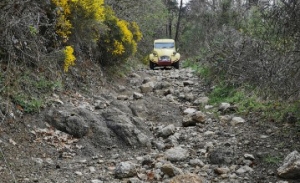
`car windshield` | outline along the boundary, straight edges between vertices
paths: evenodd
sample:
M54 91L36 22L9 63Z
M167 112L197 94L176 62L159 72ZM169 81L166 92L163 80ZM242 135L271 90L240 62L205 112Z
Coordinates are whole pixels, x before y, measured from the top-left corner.
M164 48L169 49L170 48L174 48L174 42L158 42L154 44L154 48L156 49L160 49Z

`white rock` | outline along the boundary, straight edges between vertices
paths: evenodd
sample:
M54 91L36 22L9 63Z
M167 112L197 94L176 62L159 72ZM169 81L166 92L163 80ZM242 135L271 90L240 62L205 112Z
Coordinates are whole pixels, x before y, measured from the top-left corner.
M91 179L91 183L105 183L103 181L96 179L92 180Z
M93 166L89 167L90 174L91 173L97 172L96 171L95 167L91 167Z
M200 97L194 101L193 104L196 105L203 105L208 103L209 99L208 97Z
M43 164L43 159L39 158L32 158L33 161L40 165Z
M243 166L239 168L236 172L238 174L245 174L245 173L254 171L251 167L247 166Z
M250 160L255 160L255 159L254 155L250 154L244 154L244 158Z
M133 98L135 99L139 99L143 98L143 94L136 92L133 93Z
M153 90L155 85L154 82L150 81L152 82L148 82L140 86L140 89L142 93L146 93L154 91Z
M230 105L229 103L228 103L222 103L219 105L219 109L220 111L224 111L231 106Z
M211 136L215 134L215 132L211 131L206 131L204 134L204 136Z
M196 112L197 110L193 108L189 108L185 109L183 113L186 114L192 114Z
M245 120L243 118L239 117L233 117L230 123L233 127L234 126L245 123Z
M76 171L75 174L79 176L82 176L84 174L82 172L78 171Z
M187 157L188 159L189 154L188 150L182 148L178 146L179 147L176 147L169 149L165 152L165 154L168 160L173 162L185 160Z

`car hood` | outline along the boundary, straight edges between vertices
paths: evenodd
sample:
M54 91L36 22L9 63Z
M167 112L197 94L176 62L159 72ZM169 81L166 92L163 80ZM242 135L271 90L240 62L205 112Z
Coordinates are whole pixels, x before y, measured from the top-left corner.
M154 49L154 50L158 55L159 56L169 56L173 55L174 49Z

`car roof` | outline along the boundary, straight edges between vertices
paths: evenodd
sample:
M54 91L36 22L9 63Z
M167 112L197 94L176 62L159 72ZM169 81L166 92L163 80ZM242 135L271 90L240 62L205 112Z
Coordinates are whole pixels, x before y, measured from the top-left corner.
M176 42L172 39L157 39L153 42Z

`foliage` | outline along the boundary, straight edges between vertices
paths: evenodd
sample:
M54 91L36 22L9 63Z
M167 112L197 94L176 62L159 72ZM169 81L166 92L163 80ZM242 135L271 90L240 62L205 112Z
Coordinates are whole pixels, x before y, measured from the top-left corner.
M43 103L41 99L34 98L24 94L18 94L14 96L12 98L15 104L19 105L25 113L30 113L39 112L40 108L42 107Z
M251 86L245 84L241 86L234 86L229 84L223 83L218 83L213 89L209 94L209 99L210 97L209 103L211 104L218 105L222 102L230 103L237 106L239 111L236 111L245 115L253 113L256 113L256 117L260 116L262 118L269 121L284 122L288 122L286 118L288 114L292 116L299 119L300 117L299 106L300 108L300 101L293 101L295 102L272 100L264 100L260 97L260 93L258 89L254 88Z
M263 160L267 163L270 164L276 164L276 166L279 162L280 164L281 158L277 156L267 155L266 158L265 156Z
M123 19L129 22L136 22L136 25L138 25L141 33L143 33L143 36L137 47L137 53L134 55L143 63L148 64L148 60L146 58L153 48L153 40L159 38L163 38L165 35L166 23L168 20L168 13L166 7L161 0L151 0L153 1L145 0L140 0L133 3L131 1L106 0L106 4L110 6L113 10L115 12L115 16Z
M198 76L205 78L203 79L211 77L210 69L206 66L205 65L198 62L196 62L200 59L198 58L190 58L186 59L183 63L183 67L188 67L193 69L195 73L195 74L200 75Z
M97 21L102 21L104 16L104 10L103 6L104 2L103 0L74 0L68 1L70 0L53 0L51 1L55 4L57 11L57 15L58 17L56 23L56 29L57 34L63 38L65 42L69 39L69 37L71 34L71 28L76 29L78 28L73 26L75 21L78 16L75 16L78 14L82 16L80 17L84 17L89 19L93 19Z
M98 45L100 49L101 55L101 65L114 65L118 64L122 61L126 61L129 57L136 53L137 49L137 42L141 40L142 36L138 26L135 22L129 22L120 19L116 17L114 13L108 6L105 10L105 19L103 23L107 26L109 30L104 34L98 42Z
M271 14L271 12L263 12L257 7L252 7L249 12L249 16L244 19L239 29L242 33L257 39L264 40L269 45L271 50L272 49L283 52L286 50L293 50L295 46L293 39L293 38L288 35L284 34L278 34L276 30L279 29L278 25L273 25L272 19L268 18L268 14Z
M64 50L65 57L64 64L64 71L67 72L68 72L70 66L71 66L75 65L75 61L76 59L73 53L74 51L74 49L70 46L66 46L66 48Z

